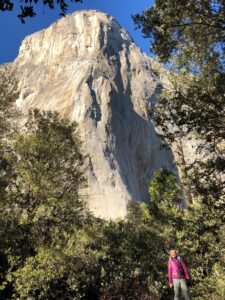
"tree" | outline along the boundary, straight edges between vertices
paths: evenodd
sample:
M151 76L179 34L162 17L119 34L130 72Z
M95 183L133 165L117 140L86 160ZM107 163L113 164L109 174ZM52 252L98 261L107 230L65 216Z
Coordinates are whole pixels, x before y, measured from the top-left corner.
M101 284L101 290L100 299L105 300L114 299L144 299L148 300L159 299L162 286L159 281L159 274L163 259L159 257L162 252L158 247L162 242L161 238L157 236L153 227L152 220L147 204L142 205L133 203L129 209L129 212L125 220L113 221L103 227L103 236L101 242L104 251L104 255L101 260L102 269ZM157 262L160 262L158 267Z
M224 294L224 283L221 283L221 279L224 278L224 226L222 227L218 226L218 217L215 213L212 214L210 207L202 203L191 205L185 212L183 221L184 223L183 229L178 236L178 247L186 259L190 270L192 286L191 293L193 299L208 299L208 298L216 300L222 299Z
M141 28L145 38L153 38L151 47L152 51L158 55L163 62L166 62L170 59L175 56L180 59L180 64L194 70L197 64L200 67L204 66L213 59L218 59L222 62L223 61L225 21L224 22L225 5L223 0L175 0L156 0L153 6L142 13L134 16L134 20L137 26ZM213 67L215 69L217 65L215 63Z
M96 224L91 222L87 225L83 225L80 228L74 227L74 231L69 233L60 229L55 233L54 243L46 247L40 245L36 255L27 258L21 267L12 274L14 286L16 291L13 298L18 299L39 299L43 300L64 299L70 300L75 299L98 299L100 284L99 278L101 269L98 258L104 256L97 245L98 236L101 231L100 224Z
M13 169L13 151L11 143L11 134L17 130L17 126L14 122L14 118L16 118L19 114L15 107L15 101L18 97L17 86L16 81L9 67L0 67L0 215L1 213L0 222L0 236L1 240L0 251L0 278L1 282L4 281L7 271L8 265L5 253L7 247L6 247L5 233L10 230L11 226L14 226L15 224L9 213L6 209L5 203L7 202L7 192L6 190L12 177ZM1 297L6 298L7 292L0 292Z
M223 83L225 78L224 65L224 48L225 26L224 18L225 10L224 0L201 0L197 1L193 0L186 1L156 0L153 7L134 17L137 26L141 27L144 36L152 38L152 50L166 66L170 68L171 72L163 70L163 74L169 78L170 84L165 88L158 105L156 106L152 116L161 131L161 135L169 144L182 142L184 137L195 141L195 159L191 162L185 162L184 171L190 191L195 198L200 197L220 214L222 219L224 218L225 190L224 170L225 166L225 149L224 145L225 131L225 121L224 117L225 101L224 96L225 92Z
M19 297L26 294L25 299L33 295L38 291L34 290L34 294L28 289L21 290L20 283L27 273L23 270L29 269L29 276L31 276L32 263L35 262L34 273L40 263L40 257L56 262L51 255L59 255L58 251L68 242L78 227L83 226L88 222L90 215L86 207L85 202L80 195L80 189L85 186L85 178L83 168L84 158L80 150L80 142L76 132L76 124L60 118L57 113L47 112L41 112L34 110L29 113L27 120L22 130L15 132L11 135L12 159L12 169L5 188L5 197L1 199L1 222L5 230L1 231L1 249L5 259L4 269L5 277L2 284L3 293L8 290L10 300L14 297L11 292Z
M81 153L80 148L80 142L76 133L76 124L60 118L57 113L47 112L40 113L37 109L29 113L27 122L24 127L24 132L17 133L14 138L14 144L17 160L14 167L14 180L12 180L8 190L12 203L17 203L19 207L27 212L27 219L24 223L30 223L41 222L43 226L45 221L62 225L68 223L73 219L79 224L82 222L82 216L85 202L80 200L79 191L84 186L85 182L82 166L84 161L84 157ZM64 211L66 215L65 219Z
M10 126L13 125L9 122L13 120L12 116L16 114L16 109L14 105L17 98L18 97L17 84L12 72L11 72L10 68L5 67L1 67L0 70L0 128L1 142L6 133L9 132Z
M26 18L29 17L34 17L36 14L34 7L35 6L41 2L43 6L47 6L51 9L56 9L54 8L59 7L61 11L61 15L65 15L66 12L68 8L68 1L62 0L41 0L43 1L35 0L28 0L30 1L25 0L21 0L20 3L20 14L18 14L18 18L20 19L22 23L24 23ZM13 11L14 9L14 1L6 0L2 0L0 3L0 11L4 12L9 11ZM71 2L82 2L82 0L71 0Z
M17 113L15 107L15 100L17 99L18 93L16 89L16 85L15 80L13 76L8 68L2 68L0 71L0 192L1 196L4 191L5 183L6 185L7 169L9 172L10 166L9 161L6 154L10 152L10 148L7 142L8 137L13 128L13 118Z
M225 77L224 67L225 3L221 0L192 0L186 1L174 0L156 0L153 7L134 17L137 26L141 27L144 36L152 38L152 51L158 56L159 62L165 63L165 68L158 68L162 76L166 77L169 82L165 87L158 103L150 114L160 131L160 135L171 145L178 143L182 152L183 143L184 139L194 141L194 155L191 161L184 161L185 178L189 185L189 189L196 204L189 207L184 216L184 226L177 243L184 254L189 254L192 259L188 263L191 267L193 282L192 295L198 299L222 299L224 295L224 286L219 279L224 277L223 266L223 238L224 232L225 180L224 176L225 158L224 140L225 136L225 121L224 117L225 101L224 81Z
M178 242L179 234L182 230L183 222L183 214L180 205L180 189L176 177L171 174L168 170L162 169L155 173L153 178L149 181L149 191L151 199L149 204L132 203L129 207L126 219L118 222L111 222L105 225L103 238L101 243L105 251L103 260L102 293L103 299L112 299L109 297L124 297L124 299L168 299L169 291L167 288L166 269L168 250Z
M212 213L210 206L204 203L200 202L190 205L185 211L178 205L181 203L176 200L180 198L180 190L176 177L171 174L168 170L162 169L154 173L154 177L149 181L149 191L151 198L149 206L149 210L152 216L151 228L155 233L155 236L161 237L161 246L157 245L154 237L154 244L159 252L154 256L157 263L157 267L160 271L160 260L156 259L160 256L162 261L166 259L165 255L168 249L173 248L178 249L187 262L191 275L192 286L191 293L193 299L205 299L210 298L216 300L222 299L224 294L224 285L221 281L221 278L224 278L224 265L223 261L224 253L224 228L218 220L219 218L215 211ZM161 265L162 274L158 273L159 278L163 276L163 268ZM165 297L163 291L161 291L161 297ZM164 248L164 254L162 251Z

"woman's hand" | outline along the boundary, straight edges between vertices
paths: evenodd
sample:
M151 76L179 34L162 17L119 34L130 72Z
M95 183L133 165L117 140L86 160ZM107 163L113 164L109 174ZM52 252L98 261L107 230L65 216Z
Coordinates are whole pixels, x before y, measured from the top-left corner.
M173 283L171 281L169 284L170 289L171 288L173 287Z

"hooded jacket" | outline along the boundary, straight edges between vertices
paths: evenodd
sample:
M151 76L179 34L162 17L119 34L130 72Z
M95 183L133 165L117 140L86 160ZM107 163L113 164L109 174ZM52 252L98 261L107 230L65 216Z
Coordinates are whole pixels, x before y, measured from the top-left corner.
M188 271L188 270L183 259L179 256L174 258L169 258L168 263L168 277L169 283L172 282L173 279L179 278L183 278L187 280L191 279L190 278Z

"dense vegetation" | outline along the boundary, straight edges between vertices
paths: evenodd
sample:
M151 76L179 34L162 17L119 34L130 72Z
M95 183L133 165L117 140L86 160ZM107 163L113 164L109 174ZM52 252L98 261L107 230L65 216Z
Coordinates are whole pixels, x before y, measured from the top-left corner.
M158 103L150 114L160 131L161 136L167 144L175 146L179 159L179 166L182 177L183 192L186 202L193 203L185 213L186 227L190 233L185 236L184 246L190 245L190 253L199 265L195 272L199 281L194 288L193 295L198 295L197 290L202 292L197 296L201 299L207 296L211 299L224 299L225 284L219 279L224 277L224 243L218 250L216 240L219 244L224 240L225 184L225 146L224 142L225 136L225 91L224 87L225 73L224 57L225 23L224 17L225 13L225 2L221 0L155 0L154 6L133 17L137 26L141 28L144 36L151 39L151 49L159 63L164 64L165 68L156 64L156 69L167 83L164 87ZM192 154L192 160L187 161L184 155L184 145L187 141L193 145ZM217 288L218 293L214 295L213 286Z
M183 156L182 162L183 178L186 184L186 191L188 195L187 200L191 203L193 197L200 197L202 201L216 211L222 219L224 218L225 198L225 180L224 176L225 166L225 148L224 144L225 134L225 90L224 86L225 76L224 54L225 28L225 2L221 0L156 0L154 6L139 14L134 17L137 26L141 28L145 37L152 39L151 48L161 63L166 63L167 71L161 69L161 76L168 77L170 84L164 88L161 98L152 115L156 124L161 130L161 134L168 144L176 144L182 157L184 138L194 140L195 148L195 159L190 163L186 162Z
M164 77L169 77L170 84L164 89L158 104L150 114L161 131L161 135L167 144L177 144L177 148L182 157L184 139L198 141L193 150L193 162L188 162L183 158L179 166L182 174L182 184L169 170L159 169L149 183L150 202L145 204L131 203L125 220L109 221L99 220L91 215L80 192L86 183L84 169L85 155L81 153L81 143L74 123L61 119L57 113L49 112L31 111L25 119L12 105L18 93L12 76L1 74L0 83L0 282L0 299L49 300L54 299L145 300L172 299L171 290L167 288L166 267L169 248L177 248L185 259L191 274L190 292L193 300L213 299L220 300L225 298L225 270L224 177L225 155L224 139L225 135L224 104L224 0L156 0L153 7L134 17L136 24L141 27L145 36L152 38L152 50L166 66L166 71L161 67L156 70ZM1 1L0 10L12 10L11 1ZM34 11L24 10L23 19ZM55 1L42 1L47 5ZM66 1L56 1L57 5ZM188 203L188 207L184 208L184 202ZM29 1L35 4L39 1Z
M170 299L172 291L167 288L166 269L168 249L175 247L180 250L189 267L192 278L191 294L193 299L207 299L220 300L224 298L225 292L224 284L225 278L223 262L225 261L224 242L225 231L217 216L208 204L201 201L185 210L183 210L181 189L176 177L165 169L158 170L149 184L149 192L152 200L147 204L131 204L127 217L123 220L105 221L95 218L89 213L80 191L85 185L84 163L85 157L81 152L81 146L75 124L60 118L57 113L49 112L31 111L26 118L17 112L12 104L17 95L13 77L2 77L0 84L0 132L1 136L0 155L0 182L1 186L0 195L0 239L0 299L60 299L92 299L109 300ZM15 126L20 123L21 129Z

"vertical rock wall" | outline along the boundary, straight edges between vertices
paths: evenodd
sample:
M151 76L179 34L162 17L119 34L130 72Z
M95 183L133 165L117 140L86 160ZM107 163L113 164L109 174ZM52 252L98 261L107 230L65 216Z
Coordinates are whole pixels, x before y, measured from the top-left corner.
M116 218L125 216L127 204L131 199L137 201L148 201L147 183L153 172L161 166L173 168L173 158L171 152L159 150L160 142L156 135L155 128L147 119L147 109L155 102L160 83L152 71L149 58L140 51L126 31L117 22L114 18L98 11L77 11L63 18L48 28L27 37L22 43L18 57L13 63L18 75L21 92L16 104L25 112L31 108L38 108L44 110L56 110L62 115L78 123L85 153L89 155L88 182L87 196L90 208L98 216L106 218Z

